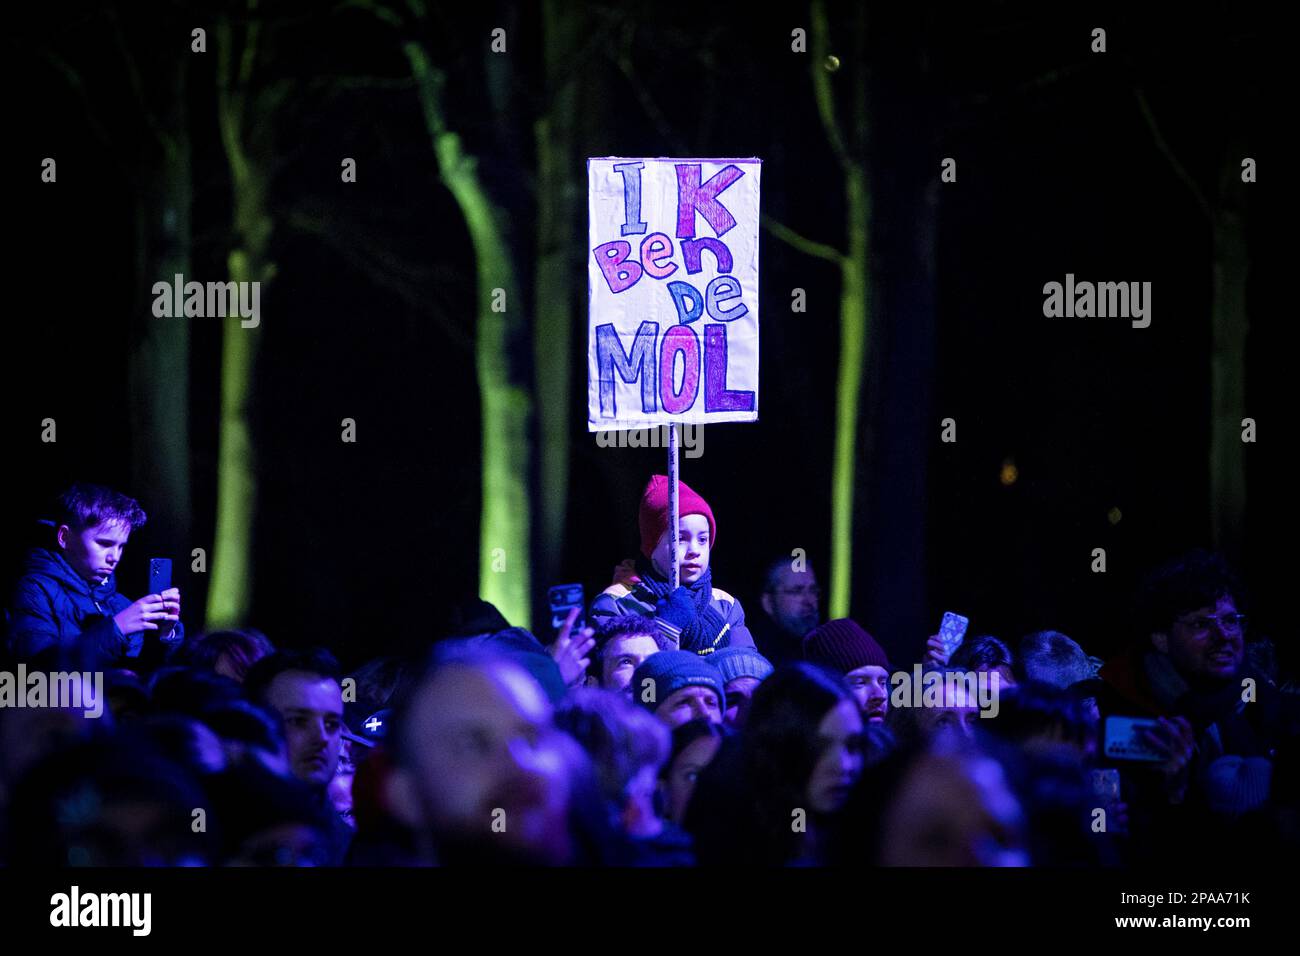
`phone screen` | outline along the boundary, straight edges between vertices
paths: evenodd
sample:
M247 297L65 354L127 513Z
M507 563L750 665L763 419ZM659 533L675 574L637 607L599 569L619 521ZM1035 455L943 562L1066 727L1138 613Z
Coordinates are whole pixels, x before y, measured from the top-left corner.
M1142 738L1141 730L1154 728L1159 725L1155 719L1120 716L1110 716L1105 719L1103 753L1112 759L1157 762L1165 761L1165 756L1156 751Z
M969 624L969 618L952 612L944 612L939 631L939 636L943 642L945 655L950 659L962 642Z
M580 584L557 585L548 589L548 599L551 616L552 629L558 631L564 624L566 619L572 608L577 607L580 611L579 615L574 624L575 632L584 626L583 616L581 610L584 606L584 587Z
M154 558L150 560L149 582L149 594L159 594L171 587L172 565L171 559L161 558Z

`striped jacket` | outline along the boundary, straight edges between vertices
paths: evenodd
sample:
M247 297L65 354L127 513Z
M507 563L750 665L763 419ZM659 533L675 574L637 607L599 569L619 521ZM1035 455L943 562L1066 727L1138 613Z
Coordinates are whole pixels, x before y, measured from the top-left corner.
M589 617L591 623L598 627L608 618L628 614L637 614L652 618L654 629L674 645L678 643L680 631L672 624L656 616L656 598L651 592L637 585L613 584L593 600ZM744 619L744 611L739 601L727 592L715 587L712 591L711 606L720 613L726 622L713 647L700 651L702 656L727 646L756 646Z

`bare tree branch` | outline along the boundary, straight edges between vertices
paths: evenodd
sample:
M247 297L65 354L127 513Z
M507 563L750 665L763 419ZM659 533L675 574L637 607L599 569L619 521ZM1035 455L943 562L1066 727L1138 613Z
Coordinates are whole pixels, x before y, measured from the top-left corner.
M812 0L812 56L810 60L811 75L818 112L833 152L842 167L847 169L852 163L836 117L834 94L830 81L830 75L826 69L829 24L823 0Z
M149 106L143 90L143 83L134 59L131 55L117 14L113 7L107 6L104 11L109 20L116 43L116 47L121 56L127 72L129 82L140 110L155 139L171 161L175 160L179 147L174 137L164 130L159 122L156 114Z
M1157 147L1170 164L1176 175L1190 190L1199 208L1208 221L1212 223L1214 219L1213 209L1204 192L1174 154L1160 130L1143 89L1139 86L1133 89L1139 108Z
M677 155L691 155L696 151L689 149L673 129L666 116L648 92L648 85L641 82L636 78L630 51L636 24L629 18L624 24L620 48L611 58L628 81L642 108L661 138L671 143Z
M80 75L74 68L51 49L43 47L37 51L37 55L46 61L67 83L84 107L88 124L102 143L109 148L111 153L115 155L117 151L107 130L99 120L93 108Z
M774 236L799 251L813 257L824 259L842 267L845 262L845 255L835 247L806 238L764 213L761 217L761 224Z
M472 355L475 347L473 335L453 324L444 310L434 306L420 280L422 271L393 257L382 245L353 224L344 225L334 221L332 216L301 208L290 210L286 218L290 228L320 240L368 277L374 284L394 294L418 313L429 316L457 347Z

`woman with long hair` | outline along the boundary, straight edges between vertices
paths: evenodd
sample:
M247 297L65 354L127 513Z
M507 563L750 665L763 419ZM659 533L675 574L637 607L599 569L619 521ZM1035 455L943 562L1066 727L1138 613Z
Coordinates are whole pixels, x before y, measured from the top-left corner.
M701 777L686 813L685 826L694 836L699 864L807 865L821 862L841 809L864 766L864 727L859 706L842 679L806 662L782 666L756 690L748 723L741 735L726 741Z

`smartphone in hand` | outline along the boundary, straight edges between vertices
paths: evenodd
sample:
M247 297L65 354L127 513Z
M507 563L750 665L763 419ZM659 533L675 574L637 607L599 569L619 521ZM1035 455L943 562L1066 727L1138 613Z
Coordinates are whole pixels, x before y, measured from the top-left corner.
M151 558L149 564L149 594L159 594L172 587L172 560L165 558Z
M1141 731L1154 729L1159 725L1156 719L1121 716L1110 716L1105 719L1103 753L1111 759L1153 762L1162 762L1168 757L1150 746L1143 737Z
M968 617L951 612L944 612L939 631L939 636L942 641L946 658L950 661L953 655L964 639L969 623Z
M552 629L557 632L562 628L571 610L576 607L580 610L573 627L575 633L585 627L582 610L585 606L583 585L579 583L554 586L548 589L548 599Z

